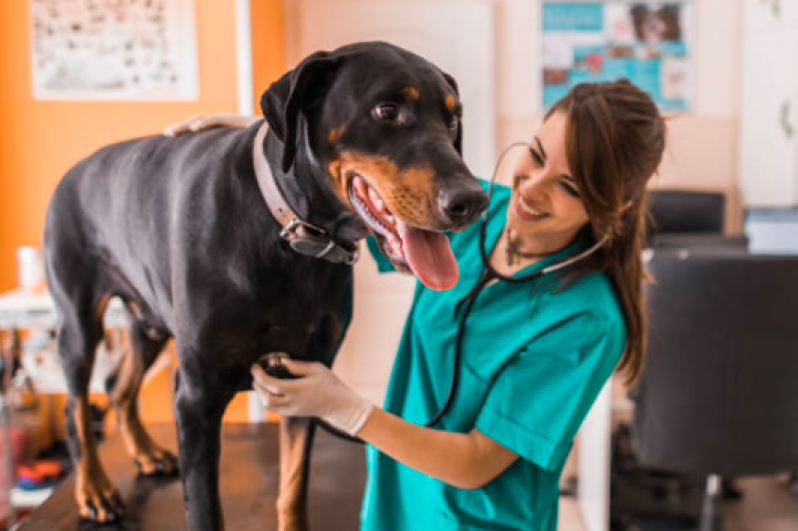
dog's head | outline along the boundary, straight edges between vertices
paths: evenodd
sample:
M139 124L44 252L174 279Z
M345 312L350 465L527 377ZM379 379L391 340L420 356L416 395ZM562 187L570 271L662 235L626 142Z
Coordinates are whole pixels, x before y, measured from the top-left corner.
M262 110L271 129L283 145L282 168L287 174L296 162L298 150L306 150L323 170L326 184L344 207L357 215L379 242L383 252L399 269L412 271L428 286L441 290L453 286L457 278L457 266L443 231L459 230L476 220L487 205L487 196L462 160L462 138L461 107L457 87L453 79L423 58L387 43L371 42L349 45L330 52L316 52L272 85L261 99Z

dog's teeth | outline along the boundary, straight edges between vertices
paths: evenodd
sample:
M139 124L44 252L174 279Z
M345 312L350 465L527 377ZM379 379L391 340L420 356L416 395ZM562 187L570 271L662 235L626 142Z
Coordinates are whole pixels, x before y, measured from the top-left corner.
M366 185L360 177L353 177L353 186L355 190L361 197L366 197L367 193Z
M386 213L384 217L385 221L391 225L391 226L395 226L396 222L395 217L391 214Z
M390 242L391 249L396 256L401 257L404 255L403 250L403 244L401 240L396 239L392 239Z
M368 187L368 194L369 198L376 209L380 211L384 210L384 203L381 198L373 188Z

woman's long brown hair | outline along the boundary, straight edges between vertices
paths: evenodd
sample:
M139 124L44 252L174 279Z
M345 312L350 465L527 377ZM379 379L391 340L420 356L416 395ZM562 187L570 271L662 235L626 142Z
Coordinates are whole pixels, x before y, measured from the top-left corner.
M615 82L577 84L547 112L546 119L557 111L567 114L566 151L569 165L578 186L590 221L581 234L591 245L605 237L607 242L564 279L564 284L570 284L585 274L602 271L608 276L617 295L627 329L626 347L618 367L630 383L634 383L642 370L647 340L647 326L643 282L649 279L643 266L642 253L648 216L647 183L660 165L665 147L666 126L655 103L647 94L626 80Z

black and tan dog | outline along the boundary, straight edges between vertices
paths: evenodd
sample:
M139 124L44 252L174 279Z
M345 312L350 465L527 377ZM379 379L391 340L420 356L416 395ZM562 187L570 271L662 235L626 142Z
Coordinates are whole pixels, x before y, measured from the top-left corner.
M358 242L370 232L376 235L384 252L398 268L414 272L425 284L440 289L454 284L458 271L443 231L459 229L474 221L486 205L486 196L461 159L460 105L454 81L426 60L386 43L362 43L312 55L271 86L261 99L265 120L247 129L216 129L170 138L155 135L105 147L73 167L57 187L47 213L45 240L48 286L58 308L58 348L69 386L69 438L77 476L77 498L82 516L97 521L115 521L123 515L123 503L101 467L89 423L87 389L96 347L102 336L102 315L110 297L121 297L132 319L131 347L109 389L127 445L142 475L176 473L176 458L153 443L139 421L136 402L143 375L170 337L175 337L179 359L174 406L178 425L180 470L185 494L188 528L193 531L224 529L217 486L221 420L227 404L237 392L252 388L249 368L262 354L279 351L330 365L348 324L352 269L350 263ZM282 422L279 511L281 529L304 529L308 454L313 435L313 421L299 418ZM259 160L268 167L293 213L329 236L334 253L318 259L293 250L309 242L289 242L265 203L256 169Z

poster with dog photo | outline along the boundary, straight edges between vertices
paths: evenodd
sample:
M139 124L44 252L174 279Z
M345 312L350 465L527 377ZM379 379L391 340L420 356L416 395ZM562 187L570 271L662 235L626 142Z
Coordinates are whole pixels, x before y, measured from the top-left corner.
M198 98L197 79L197 59L193 0L29 0L31 32L32 68L34 97L38 99L147 100L192 100Z
M544 2L543 9L543 103L546 109L567 93L572 86L581 82L604 81L626 78L647 92L663 110L685 110L689 108L691 87L690 48L688 37L692 5L688 2L671 3L640 3L624 1L602 2Z

